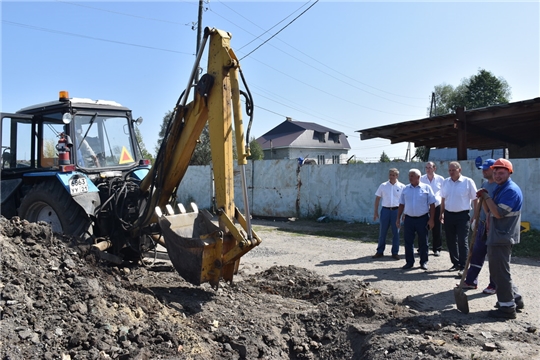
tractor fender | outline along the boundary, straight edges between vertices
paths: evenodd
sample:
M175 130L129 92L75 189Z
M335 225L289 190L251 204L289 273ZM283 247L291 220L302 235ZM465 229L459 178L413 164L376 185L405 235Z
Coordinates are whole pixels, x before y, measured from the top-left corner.
M94 216L96 208L100 206L101 204L98 188L95 185L85 174L77 171L63 173L51 171L50 172L28 173L23 176L28 177L56 177L58 181L62 184L64 188L72 197L75 202L89 215Z
M0 183L1 200L0 204L1 214L6 217L10 218L16 214L17 204L17 194L22 184L22 179L2 179Z

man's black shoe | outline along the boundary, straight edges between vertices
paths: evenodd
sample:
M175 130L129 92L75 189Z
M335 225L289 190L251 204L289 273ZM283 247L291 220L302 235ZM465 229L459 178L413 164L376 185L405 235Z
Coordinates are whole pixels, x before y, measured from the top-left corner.
M428 268L427 264L421 264L420 267L422 270L426 270L427 272Z
M433 255L436 257L439 257L440 255L440 251L434 251Z
M459 265L454 265L449 269L447 270L449 271L459 271L460 269Z
M499 309L495 310L490 310L488 314L488 316L496 318L509 319L516 319L517 316L515 307L499 307Z
M377 253L371 257L374 259L378 258L382 258L384 256L383 253Z
M407 269L411 269L413 266L413 264L407 264L403 266L402 269L406 270Z

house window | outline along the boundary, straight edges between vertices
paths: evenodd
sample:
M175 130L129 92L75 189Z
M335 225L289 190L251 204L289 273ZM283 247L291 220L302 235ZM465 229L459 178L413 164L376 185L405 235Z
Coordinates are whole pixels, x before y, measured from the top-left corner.
M324 143L326 142L325 137L325 133L323 132L314 131L313 139L316 140L317 140L322 143Z
M332 163L335 164L340 164L340 156L338 155L333 155L332 158Z
M318 160L318 164L321 165L321 164L325 164L325 156L323 155L318 155L317 160Z
M340 142L340 134L336 133L330 133L329 135L329 139L331 139L334 143L339 144Z

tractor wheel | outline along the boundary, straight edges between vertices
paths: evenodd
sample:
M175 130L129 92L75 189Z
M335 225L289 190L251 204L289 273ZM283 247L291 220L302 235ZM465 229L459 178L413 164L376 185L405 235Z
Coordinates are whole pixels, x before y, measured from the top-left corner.
M34 186L22 200L18 212L20 217L31 222L43 221L51 225L53 232L58 233L62 233L69 236L75 236L86 239L91 232L91 220L84 210L75 202L71 196L57 180L48 180Z

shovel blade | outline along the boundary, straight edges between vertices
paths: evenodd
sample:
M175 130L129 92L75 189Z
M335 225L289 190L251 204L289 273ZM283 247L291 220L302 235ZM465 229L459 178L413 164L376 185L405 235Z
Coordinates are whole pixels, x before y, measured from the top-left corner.
M465 314L468 314L469 312L468 300L467 296L463 290L459 285L458 287L454 288L454 294L455 300L457 307L458 310Z

